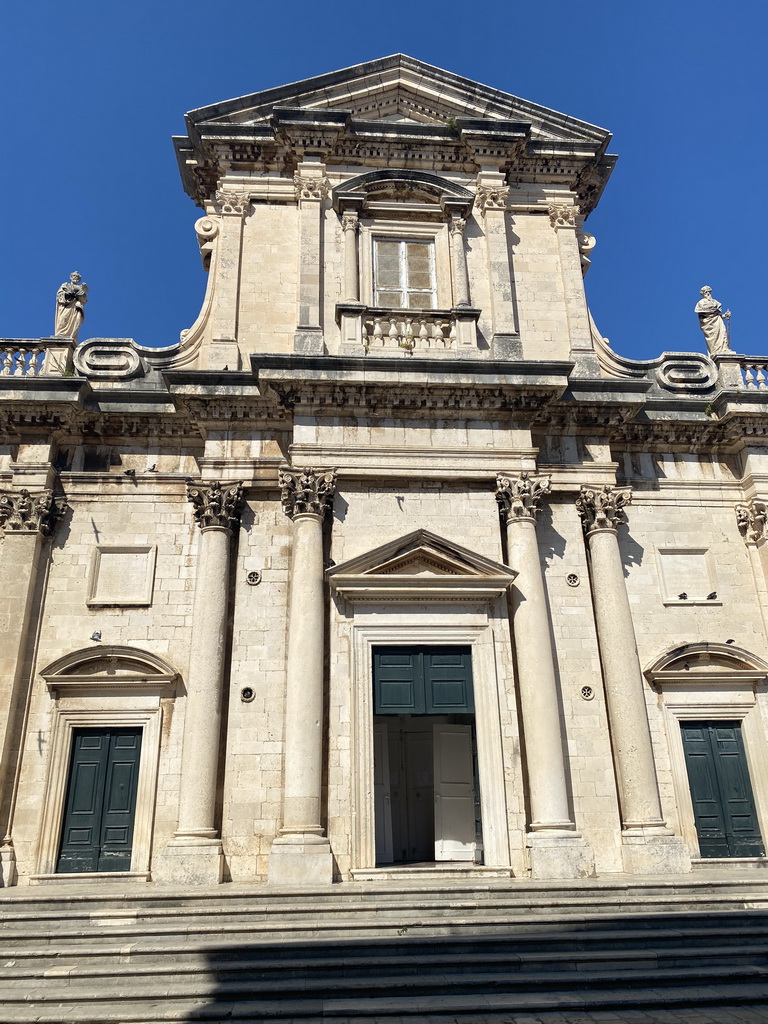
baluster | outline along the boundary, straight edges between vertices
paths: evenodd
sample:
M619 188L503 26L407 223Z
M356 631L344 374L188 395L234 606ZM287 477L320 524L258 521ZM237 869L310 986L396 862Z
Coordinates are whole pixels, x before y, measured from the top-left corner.
M28 360L29 350L25 348L21 348L18 352L16 365L16 369L21 376L27 376L29 371L29 362Z
M768 364L763 364L758 367L756 367L757 387L764 390L768 388Z
M362 342L365 353L368 354L370 346L370 341L367 323L363 319L362 326Z
M399 346L400 336L400 332L398 327L396 318L390 316L389 320L390 326L388 334L389 339L395 346Z
M399 346L411 354L415 344L412 325L412 318L406 318L404 323L401 337L399 342Z
M429 348L429 332L427 328L425 318L420 318L419 322L420 326L418 336L421 349L422 348Z
M374 317L374 323L373 334L374 344L380 347L384 345L383 336L383 330L381 324L381 317Z
M443 323L440 319L436 319L433 324L433 340L441 342L443 347L445 347L445 339L443 329Z
M0 375L7 375L6 366L8 358L8 349L0 350Z
M457 335L456 321L455 318L451 318L450 323L449 341L448 342L449 346L453 345L456 339Z
M13 374L14 350L11 348L6 348L3 352L3 362L2 375L9 376Z

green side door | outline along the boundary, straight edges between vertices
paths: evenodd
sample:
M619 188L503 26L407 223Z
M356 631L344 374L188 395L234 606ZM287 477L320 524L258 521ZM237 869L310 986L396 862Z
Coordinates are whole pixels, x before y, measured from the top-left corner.
M739 721L723 721L719 722L681 722L685 756L700 850L702 858L732 857L755 857L764 855L764 847L757 818L753 794Z
M72 753L57 873L77 872L130 871L142 732L141 728L115 728L110 730L78 729L74 731Z

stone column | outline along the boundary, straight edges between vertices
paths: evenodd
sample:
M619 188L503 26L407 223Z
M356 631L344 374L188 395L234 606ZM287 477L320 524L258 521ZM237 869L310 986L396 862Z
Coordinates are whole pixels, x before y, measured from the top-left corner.
M471 305L470 297L469 280L464 238L466 219L456 214L452 214L450 220L450 240L452 259L454 290L454 307L467 307Z
M582 487L576 505L585 530L589 550L591 586L621 809L624 868L631 873L676 873L690 870L690 859L683 844L666 825L663 819L645 700L644 686L618 539L618 526L625 517L624 508L631 502L631 492L606 486L598 491Z
M576 375L600 377L600 368L593 348L589 314L584 287L582 261L579 243L579 208L571 203L549 204L548 210L552 226L556 233L572 357L576 363Z
M359 226L359 220L357 212L348 210L342 214L342 225L344 233L344 302L359 302L359 277L358 264L357 237Z
M273 843L269 867L269 882L276 884L331 883L333 874L333 861L329 842L321 823L322 812L324 619L325 611L323 567L323 519L332 506L335 489L335 472L285 469L280 474L283 509L295 524L291 570L286 681L283 825Z
M15 855L11 833L15 782L13 768L16 763L14 721L24 695L25 665L29 636L36 618L34 602L45 543L67 508L64 498L54 498L50 488L34 495L24 488L18 494L0 494L0 524L5 534L0 565L0 872L0 885L7 886L15 883Z
M507 240L506 221L506 208L509 189L502 174L497 170L484 168L478 176L476 202L482 216L486 241L491 291L493 333L492 340L493 353L496 358L518 359L522 357L522 350L516 318L514 302L514 289L510 254Z
M224 485L212 482L189 487L188 494L200 532L193 612L190 659L187 679L178 827L154 874L158 880L192 884L216 884L222 881L223 861L222 843L215 820L228 609L231 537L238 526L243 502L242 484Z
M294 177L299 220L299 301L297 327L294 339L294 351L310 355L323 354L324 345L321 321L321 236L323 204L329 190L324 164L306 160L298 165L298 170Z
M218 228L218 250L212 312L212 334L207 369L240 369L240 356L237 342L239 327L241 265L244 221L251 200L247 193L224 187L216 192L216 200L220 210L220 217L217 225L214 218L206 218L210 223L209 234L213 236L212 228Z
M524 472L515 478L498 476L496 494L506 526L508 545L508 564L519 573L512 588L512 611L520 705L523 723L531 821L528 839L532 878L580 877L592 873L594 865L591 851L576 830L570 813L560 714L560 704L550 632L549 616L536 532L536 520L542 497L550 491L550 478L532 478Z

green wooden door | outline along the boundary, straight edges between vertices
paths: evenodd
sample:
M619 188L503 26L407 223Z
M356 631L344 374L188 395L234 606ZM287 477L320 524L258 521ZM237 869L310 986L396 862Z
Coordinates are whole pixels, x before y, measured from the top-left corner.
M474 713L470 647L464 646L417 646L397 646L374 648L373 656L374 682L374 714L425 714Z
M110 730L80 729L74 731L72 752L60 851L57 867L58 872L130 871L142 730L138 728L115 728Z
M682 722L681 726L686 761L701 856L705 858L720 857L754 857L764 855L764 845L761 838L739 721L723 721L719 722Z

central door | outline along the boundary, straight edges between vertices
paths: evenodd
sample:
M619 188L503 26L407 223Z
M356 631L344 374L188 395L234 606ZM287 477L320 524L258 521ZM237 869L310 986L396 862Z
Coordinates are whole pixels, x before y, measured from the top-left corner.
M374 649L374 790L376 857L378 864L477 860L481 848L470 647L401 646Z

